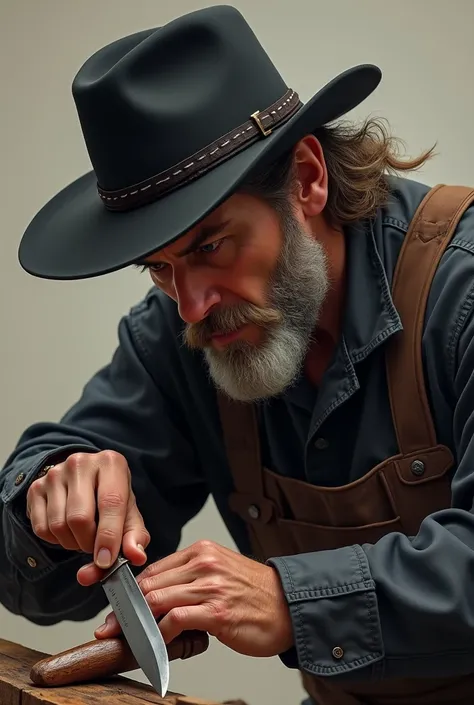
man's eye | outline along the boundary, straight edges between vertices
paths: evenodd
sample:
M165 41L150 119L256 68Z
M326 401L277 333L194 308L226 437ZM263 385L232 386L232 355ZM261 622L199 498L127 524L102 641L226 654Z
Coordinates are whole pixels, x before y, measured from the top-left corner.
M211 243L208 243L200 247L199 250L200 251L204 253L212 253L217 251L221 245L224 239L220 239L215 241Z
M158 263L154 264L150 264L146 266L147 270L153 274L161 274L166 267L166 263Z
M140 265L137 265L139 271L143 273L148 272L159 273L164 265L156 264L155 265L149 264L144 264Z

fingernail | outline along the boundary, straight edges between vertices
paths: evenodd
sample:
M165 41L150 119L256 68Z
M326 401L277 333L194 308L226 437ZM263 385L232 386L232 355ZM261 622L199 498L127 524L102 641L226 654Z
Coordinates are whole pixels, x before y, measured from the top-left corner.
M96 564L101 568L109 568L111 564L111 554L109 550L104 548L101 548L98 553Z
M95 631L101 633L99 632L103 632L106 628L107 626L104 622L103 624L98 627L97 627Z
M145 554L145 550L143 546L141 544L137 544L137 546L140 551Z

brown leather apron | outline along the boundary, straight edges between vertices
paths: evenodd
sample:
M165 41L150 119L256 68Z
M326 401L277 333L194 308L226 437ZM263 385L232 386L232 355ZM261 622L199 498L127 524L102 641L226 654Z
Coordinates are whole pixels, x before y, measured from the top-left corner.
M375 466L362 478L341 487L323 487L279 475L261 465L257 421L253 405L238 403L219 393L218 401L226 448L236 490L229 498L231 508L246 522L254 556L261 560L277 556L332 549L354 544L374 543L390 531L415 536L424 517L436 511L451 506L450 472L455 462L450 449L437 443L423 378L421 343L424 314L431 281L441 257L465 209L474 199L474 189L442 186L431 189L416 212L402 246L394 275L393 292L394 303L401 317L404 329L387 344L386 365L391 408L400 453ZM467 677L435 679L409 679L350 685L343 685L302 671L304 688L319 705L393 705L401 703L416 703L420 705L472 705L474 701L474 673Z

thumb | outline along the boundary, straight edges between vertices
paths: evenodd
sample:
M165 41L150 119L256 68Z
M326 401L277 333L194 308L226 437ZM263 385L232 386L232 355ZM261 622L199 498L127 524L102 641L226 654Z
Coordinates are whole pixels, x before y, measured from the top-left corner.
M124 523L122 543L122 549L124 556L130 560L134 565L143 565L147 559L145 551L150 542L150 535L146 528L141 514L137 506L134 495L131 494L127 508L127 512Z

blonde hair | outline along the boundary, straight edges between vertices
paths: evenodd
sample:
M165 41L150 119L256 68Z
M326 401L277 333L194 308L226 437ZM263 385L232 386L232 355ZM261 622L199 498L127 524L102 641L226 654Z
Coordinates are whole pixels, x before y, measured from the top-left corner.
M389 192L389 185L386 175L415 171L424 165L434 154L435 145L417 156L403 159L401 155L403 140L391 135L387 121L383 119L368 118L359 126L346 122L341 122L333 126L324 128L314 133L321 143L328 173L329 180L327 209L328 215L332 221L343 224L374 216L378 208L386 203Z

